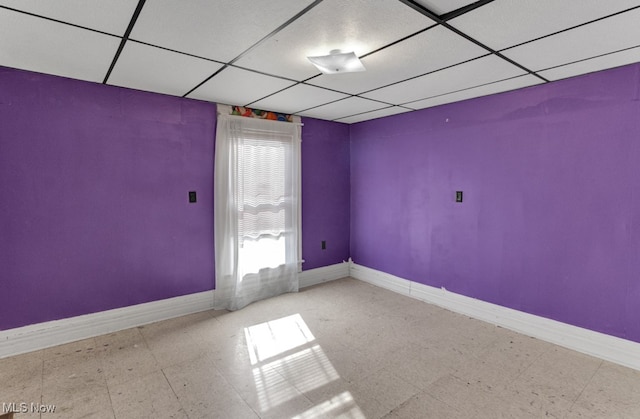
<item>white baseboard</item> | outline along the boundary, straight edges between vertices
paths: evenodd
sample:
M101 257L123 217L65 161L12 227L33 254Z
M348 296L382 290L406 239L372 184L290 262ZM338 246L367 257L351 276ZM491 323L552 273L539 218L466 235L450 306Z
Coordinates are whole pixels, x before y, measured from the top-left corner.
M350 271L350 276L368 283L429 303L533 337L634 369L640 370L640 343L627 340L508 308L422 284L414 282L389 274L352 263Z
M213 309L215 291L208 291L199 293L162 300L64 319L35 324L3 331L0 331L0 358L21 354L121 330L198 312ZM300 288L306 287L349 276L349 263L344 263L303 271L299 276Z
M302 288L350 276L377 286L481 320L574 350L610 361L621 365L640 370L640 344L634 342L504 307L418 283L359 265L347 262L301 272L299 279ZM28 352L184 315L212 309L214 290L142 304L17 328L0 332L0 358Z
M192 294L95 313L0 331L0 358L15 355L92 337L125 329L202 311L212 309L214 290Z
M303 288L322 283L343 278L348 277L350 272L350 265L347 261L342 263L336 264L304 271L299 274L299 287Z

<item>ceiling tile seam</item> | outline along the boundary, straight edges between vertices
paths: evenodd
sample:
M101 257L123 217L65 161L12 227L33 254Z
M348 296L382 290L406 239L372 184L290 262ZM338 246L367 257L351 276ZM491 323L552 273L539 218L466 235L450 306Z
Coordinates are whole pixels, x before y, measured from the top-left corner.
M311 4L309 5L278 27L261 39L241 53L236 57L229 62L229 64L233 64L251 51L259 46L263 43L270 39L278 33L283 30L312 9L321 3L324 0L316 0Z
M123 37L122 38L118 48L103 81L103 84L106 84L115 66L120 55L137 20L141 12L146 0L139 0L135 10L130 21Z
M432 99L452 94L474 89L476 88L490 85L506 81L526 76L529 74L525 74L523 75L519 75L503 79L481 84L462 89L456 90L441 94L428 97L426 97L408 102L405 102L397 106L409 107L411 103Z
M640 48L640 44L634 46L621 49L605 53L596 55L566 63L557 65L539 70L537 72L541 72L550 70L563 67L581 62L588 61L593 59L602 57L622 52L638 48Z
M323 103L319 105L312 106L309 108L303 109L299 111L293 112L292 113L293 115L297 115L303 112L309 111L312 109L318 108L321 106L330 105L333 103L339 102L342 100L349 99L348 97L344 97L342 98Z
M526 72L546 82L550 81L540 75L514 60L509 58L505 56L501 53L493 49L481 42L443 21L442 26L465 38L470 41L483 48L492 54L504 60Z
M349 96L349 97L332 100L328 102L323 103L319 105L317 105L294 112L291 114L298 114L320 107L327 105L328 105L341 101L342 101L350 98L354 96Z
M222 67L217 70L203 81L183 95L182 94L183 99L203 85L229 67L229 65L225 63Z
M344 94L349 96L353 96L353 94L323 87L317 86L311 84L305 83L308 81L321 75L322 74L318 74L301 81L296 81L293 85L285 87L272 93L268 94L263 97L257 99L245 105L245 107L249 107L253 104L268 98L279 93L285 90L290 89L299 85L304 84L304 85L320 89L333 91L334 92ZM286 78L280 77L286 80L292 80ZM237 67L239 68L246 69L243 67ZM269 75L265 73L261 73L261 74Z
M293 85L285 87L272 93L265 95L265 96L248 103L249 104L243 105L246 107L252 107L253 104L259 102L272 96L294 87L302 83L298 82Z
M293 79L283 76L273 74L245 67L236 65L234 64L228 64L228 66L234 68L254 73L266 76L296 83L301 83L301 81Z
M324 0L316 0L306 7L265 36L249 47L227 63L227 65L233 64L255 48L268 40L284 29L323 1ZM226 67L224 67L205 79L182 96L185 97L200 87Z
M223 65L227 63L220 61L213 59L185 52L161 46L146 42L130 38L127 41L155 48L187 56L212 62Z
M388 44L366 53L358 57L359 59L363 59L369 56L388 48L397 44L413 37L421 34L429 30L438 26L438 24L434 24L429 26L414 33L408 35Z
M382 104L393 106L398 106L394 103L392 103L377 99L362 97L358 95L351 95L351 97L356 97L367 100L368 101L378 102Z
M291 88L310 80L320 76L320 74L316 74L315 76L312 76L301 81L296 82L296 84L291 85L274 92L255 100L251 102L244 106L248 107L255 103L277 94ZM322 86L318 88L322 89ZM317 86L312 86L315 87L319 87ZM244 67L240 67L238 68L242 68ZM348 94L350 93L346 93L344 94Z
M368 101L377 102L388 106L386 107L396 106L395 104L375 99L373 99L361 97L357 95L344 93L350 95L347 97L331 101L318 105L313 106L299 111L295 112L295 114L308 111L313 109L331 104L348 99L355 97L358 98L363 99ZM328 90L330 89L326 89L324 90Z
M336 121L340 122L341 119L344 119L356 116L370 113L392 108L397 106L393 105L392 105L385 107L368 111L361 112L350 115L349 115L342 117L333 119L332 121Z
M461 7L458 9L439 15L439 18L443 20L443 21L447 21L463 15L477 9L478 8L490 3L495 0L480 0L465 6Z
M460 30L452 26L430 10L420 4L417 3L413 0L397 0L410 7L435 21L451 31L491 53L515 66L540 79L545 82L549 81L521 64L507 57L483 43Z
M391 83L358 93L355 95L362 95L366 94L395 85L402 83L425 76L441 71L445 70L464 64L483 58L493 55L487 52L486 54L476 57L457 63L441 68L424 73Z
M91 28L76 24L45 16L40 15L33 13L5 6L0 5L0 8L19 13L46 20L78 28L109 36L114 37L120 38L120 36L110 33L96 29Z
M546 38L576 29L580 27L584 26L622 14L632 11L636 9L640 8L640 5L617 12L613 13L609 15L594 19L590 21L586 22L567 28L545 35L511 46L499 50L499 52L503 52L520 46L524 45Z
M411 108L399 105L392 105L387 107L369 111L359 113L335 119L332 121L341 122L340 120L343 119L349 118L355 116L372 113L375 112L396 107L405 109L409 111L416 111L416 109Z
M336 89L331 88L322 86L318 86L311 84L305 82L307 81L303 81L298 84L302 84L304 85L322 89L330 91L337 93L343 94L351 96L355 96L355 94L338 90ZM340 76L342 75L338 75L336 76Z
M306 82L321 76L323 74L319 73L301 81L296 80L281 76L255 70L249 68L231 64L235 59L227 64L240 69L241 69L272 77L295 82L296 84L284 88L253 101L244 106L249 107L254 103L258 102L283 91L290 88L294 87L299 84L303 84L314 87L321 88L343 94L354 96L356 95L338 90L314 85ZM359 58L363 58L387 48L412 37L420 34L428 30L438 26L438 24L434 24L391 43L369 52L359 57ZM189 92L182 97L186 97L190 92ZM209 80L212 76L204 82ZM386 103L385 101L380 103Z

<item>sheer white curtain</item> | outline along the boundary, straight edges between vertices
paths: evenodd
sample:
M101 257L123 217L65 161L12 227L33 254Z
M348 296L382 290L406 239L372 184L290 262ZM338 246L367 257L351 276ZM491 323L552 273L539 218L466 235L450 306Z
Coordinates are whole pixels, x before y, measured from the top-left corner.
M216 309L237 310L252 302L284 293L298 291L298 272L300 264L299 245L300 159L301 124L242 117L222 114L218 116L216 136L214 182L215 192L214 207L216 291L214 305Z

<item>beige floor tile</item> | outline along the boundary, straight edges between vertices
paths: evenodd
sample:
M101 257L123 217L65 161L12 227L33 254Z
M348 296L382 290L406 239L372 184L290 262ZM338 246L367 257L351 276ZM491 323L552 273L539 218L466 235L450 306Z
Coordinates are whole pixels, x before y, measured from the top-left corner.
M407 419L426 418L453 419L471 418L475 416L465 414L454 407L447 404L425 393L420 393L415 395L393 410L383 417L386 419Z
M511 390L517 393L518 397L524 396L533 405L538 405L544 408L550 408L553 412L559 405L563 410L567 402L571 406L585 388L596 372L602 361L599 359L560 347L555 346L543 354L531 365L512 383ZM549 406L555 406L554 410Z
M640 371L628 369L605 361L600 367L571 409L569 417L596 417L619 418L640 418Z
M56 404L56 414L44 417L149 418L335 418L507 418L640 418L640 372L615 365L497 327L352 279L342 279L252 304L241 311L206 311L0 360L0 402ZM18 417L39 418L39 413Z
M214 361L208 355L198 359L169 367L163 371L182 406L189 418L255 418L259 417L253 409L245 402L234 388L218 370Z
M143 337L147 346L151 351L155 359L160 367L166 367L197 358L201 356L206 349L194 337L195 331L207 329L211 323L217 322L212 318L208 312L203 312L142 326L138 328Z
M42 403L56 405L55 414L42 414L43 417L48 418L81 419L79 418L104 419L113 419L114 416L108 391L106 387L99 391L95 391L70 398L60 399L50 399L43 396Z
M186 414L163 373L159 371L140 378L117 385L109 389L112 404L116 419L130 419L147 418L151 419L174 418L187 418Z
M83 353L74 353L68 355L60 356L50 359L44 361L44 369L42 379L43 384L42 397L54 404L64 400L87 396L91 396L94 393L101 393L105 391L107 387L105 376L99 359L94 353L88 356Z
M228 381L232 384L238 393L249 406L263 418L276 418L291 417L310 409L313 405L309 399L290 382L283 377L275 370L267 366L257 366L251 370L251 376L248 380L242 379L237 375L228 377Z
M431 384L424 392L448 405L456 408L465 418L469 415L487 411L495 402L499 395L498 391L493 391L477 383L461 379L452 375L446 375Z
M354 419L366 419L365 414L355 401L350 391L343 391L331 395L324 399L305 411L293 416L294 419L306 419L329 418Z
M98 351L97 344L95 338L90 338L73 342L49 348L43 350L43 359L45 360L72 355L88 354L97 353Z
M367 418L380 418L399 406L420 391L418 388L410 384L398 377L391 371L384 369L350 385L350 391L355 401Z
M38 351L7 358L0 359L0 407L5 403L15 403L19 405L25 403L29 409L32 403L39 404L41 401L42 387L43 355L42 351ZM29 414L29 417L37 417L38 415Z
M153 372L161 370L139 330L135 328L108 335L97 337L96 341L100 349L99 356L106 379L109 386L114 386L125 382L143 377Z
M410 345L398 352L394 358L394 362L388 366L397 376L414 385L422 390L426 389L434 382L444 376L457 372L459 368L468 362L468 358L458 352L436 344L430 345Z
M495 389L499 390L506 388L535 362L547 351L553 346L539 340L512 333L500 338L495 342L487 347L480 353L475 356L469 357L465 356L460 362L459 366L452 374L464 381L471 381L490 390Z

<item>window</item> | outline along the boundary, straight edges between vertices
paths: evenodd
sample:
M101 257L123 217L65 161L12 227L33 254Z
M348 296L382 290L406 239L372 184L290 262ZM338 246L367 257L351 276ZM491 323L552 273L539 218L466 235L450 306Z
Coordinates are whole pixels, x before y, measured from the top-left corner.
M214 208L216 259L216 308L238 309L254 301L287 292L297 291L300 260L300 150L301 124L224 115L219 116L216 139Z

